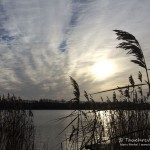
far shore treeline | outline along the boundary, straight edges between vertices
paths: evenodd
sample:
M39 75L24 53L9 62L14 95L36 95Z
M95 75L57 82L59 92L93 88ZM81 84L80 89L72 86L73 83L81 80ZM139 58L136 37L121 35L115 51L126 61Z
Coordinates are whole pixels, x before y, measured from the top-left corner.
M0 99L0 110L11 109L17 109L36 110L94 110L92 109L101 110L115 110L119 109L126 110L150 110L150 103L141 101L142 102L135 102L119 101L115 100L112 102L108 100L107 101L95 102L94 103L90 101L80 101L78 104L76 101L72 101L58 100L45 99L35 100L22 100L19 96L18 98L15 96L9 96L9 93L7 97L3 96Z

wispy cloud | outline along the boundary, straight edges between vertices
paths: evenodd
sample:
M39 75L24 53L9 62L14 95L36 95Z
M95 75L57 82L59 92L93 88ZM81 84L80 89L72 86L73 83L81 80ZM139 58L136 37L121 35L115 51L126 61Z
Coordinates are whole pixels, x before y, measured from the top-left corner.
M141 0L126 1L120 0L94 0L96 1L88 0L37 0L1 0L0 5L0 67L1 71L0 78L0 89L2 93L15 93L25 98L39 98L43 97L56 98L71 98L72 90L69 80L69 76L73 77L78 81L81 86L81 90L86 89L89 93L92 92L102 90L105 88L115 87L119 84L125 82L120 79L128 78L127 72L133 71L135 75L139 68L132 70L136 66L130 63L128 57L125 57L125 52L122 51L115 48L118 42L115 35L112 30L117 29L125 30L135 35L139 40L143 48L146 55L146 59L149 64L149 46L150 34L149 30L150 22L149 16L150 6L150 0L139 1ZM96 79L91 71L91 67L103 59L109 59L115 63L118 70L109 78L105 80Z
M67 45L68 39L70 35L74 29L75 28L79 25L80 22L82 17L85 13L85 11L88 6L89 4L90 6L90 1L88 0L82 0L84 1L78 0L72 0L70 6L70 17L68 21L68 24L65 25L64 30L64 35L62 40L59 46L60 51L64 52L65 51L67 50Z

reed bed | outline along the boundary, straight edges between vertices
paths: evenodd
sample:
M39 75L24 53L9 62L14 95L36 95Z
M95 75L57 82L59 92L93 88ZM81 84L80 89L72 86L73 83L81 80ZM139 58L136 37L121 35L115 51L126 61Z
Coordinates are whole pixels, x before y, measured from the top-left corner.
M34 136L35 130L33 122L33 114L31 110L28 111L23 109L21 104L22 102L21 98L18 98L13 95L11 97L8 93L8 97L2 96L0 100L3 101L11 102L11 105L15 105L14 106L15 109L11 110L0 110L0 150L34 150Z
M143 150L149 149L149 147L141 146L141 141L134 147L131 145L125 146L121 146L121 143L129 144L126 139L150 139L150 115L148 110L126 110L120 109L103 111L95 109L95 101L92 96L92 94L89 94L85 91L84 95L87 101L91 103L93 110L87 111L89 110L75 110L69 115L61 119L71 118L71 122L67 126L62 132L63 132L68 128L72 128L71 132L61 144L60 149L71 150L82 150L86 149L93 150L99 150L103 149L108 150L133 149L145 149ZM143 52L139 43L135 37L131 34L127 32L119 30L114 30L117 36L117 40L124 40L116 47L126 50L128 55L133 55L135 59L130 61L134 63L145 69L146 75L146 79L144 82L142 74L139 70L137 78L138 77L140 84L136 84L131 74L129 77L129 81L128 85L122 88L113 89L112 99L107 98L107 102L115 102L113 103L125 102L129 104L132 103L136 104L137 103L147 103L149 98L150 92L150 84L148 70ZM74 88L73 95L74 93L74 98L70 100L77 105L79 105L81 101L80 98L80 91L78 83L71 77L70 78L71 82ZM148 92L146 93L143 92L143 83L147 85ZM137 144L136 142L133 144Z

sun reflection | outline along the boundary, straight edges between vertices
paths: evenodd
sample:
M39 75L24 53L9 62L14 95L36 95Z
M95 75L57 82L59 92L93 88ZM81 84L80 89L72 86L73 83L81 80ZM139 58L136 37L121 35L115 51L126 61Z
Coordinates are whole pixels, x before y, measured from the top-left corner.
M101 61L100 61L96 63L92 66L91 70L95 77L102 79L105 79L111 76L115 73L115 65L112 61L108 60L103 60Z

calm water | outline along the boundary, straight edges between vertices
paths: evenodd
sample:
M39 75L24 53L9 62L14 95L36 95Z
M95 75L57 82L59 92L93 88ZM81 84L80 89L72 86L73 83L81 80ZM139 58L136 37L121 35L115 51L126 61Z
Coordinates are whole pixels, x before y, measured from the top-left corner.
M60 146L61 141L65 139L65 134L69 132L65 132L59 136L57 136L68 124L71 121L68 119L64 121L58 121L54 120L57 119L61 117L63 117L70 114L73 111L65 110L35 110L33 111L34 115L34 124L36 128L36 143L38 148L41 149L47 149L47 147L51 150L55 150L59 148Z

